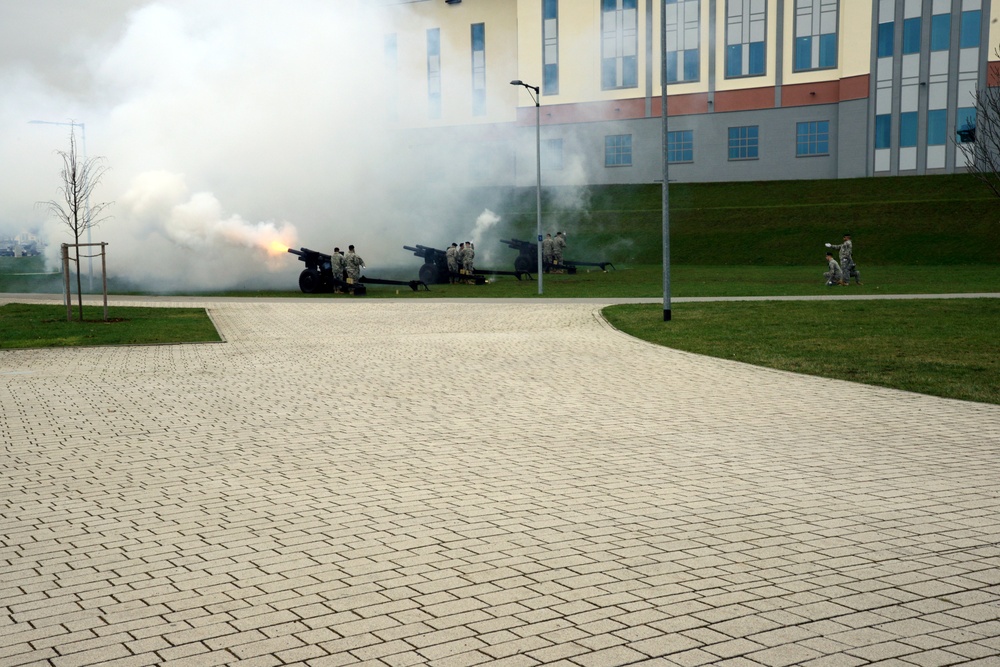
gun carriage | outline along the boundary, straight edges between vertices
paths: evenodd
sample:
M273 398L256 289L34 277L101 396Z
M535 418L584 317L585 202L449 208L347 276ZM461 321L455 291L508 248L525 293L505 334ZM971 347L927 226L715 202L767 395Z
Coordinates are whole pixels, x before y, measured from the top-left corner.
M513 238L509 240L501 240L501 243L505 243L512 249L517 250L519 254L515 259L514 264L515 270L526 271L537 271L538 267L537 253L538 247L537 243ZM547 264L544 268L546 272L555 268L562 268L571 274L575 274L578 267L585 266L599 267L602 271L606 271L609 265L614 270L614 266L610 261L598 262L589 262L565 260L559 265Z
M487 275L513 275L520 281L525 274L530 279L528 272L519 270L511 271L496 271L480 269L474 269L471 276L461 272L453 272L449 269L447 259L447 251L419 244L414 246L402 246L406 250L411 251L415 256L423 258L424 262L419 271L419 277L422 282L430 284L448 284L452 279L471 280L478 285L485 284Z
M342 275L335 275L332 266L332 255L323 253L303 247L298 250L289 248L288 252L297 256L306 266L299 276L299 287L302 292L308 294L330 292L338 290L351 293L356 296L364 296L367 292L366 284L406 285L416 292L422 284L425 290L429 289L426 283L417 280L403 281L372 278L361 276L357 282L351 282Z

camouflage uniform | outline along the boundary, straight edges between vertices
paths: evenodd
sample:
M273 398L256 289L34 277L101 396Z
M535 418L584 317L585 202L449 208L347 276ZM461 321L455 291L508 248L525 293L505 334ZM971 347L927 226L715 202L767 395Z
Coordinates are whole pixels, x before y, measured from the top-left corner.
M339 248L335 248L331 258L331 268L333 275L336 280L342 281L346 278L344 274L346 266L344 256L339 250Z
M543 264L546 269L553 264L553 259L554 243L551 234L547 234L542 243L542 250Z
M447 266L450 274L458 273L457 244L453 243L446 249L446 256Z
M474 248L471 242L466 242L465 248L462 260L463 268L468 275L472 275L474 270L474 261L475 253Z
M840 285L843 281L843 274L840 266L834 258L829 254L827 255L829 271L823 273L827 286L833 286Z
M365 265L364 261L360 256L355 253L353 246L351 246L348 251L345 257L346 270L348 279L352 282L356 283L361 275L361 270Z
M566 242L564 234L560 230L557 234L553 241L553 263L558 265L562 264L564 250L566 246Z
M857 284L861 284L860 275L852 256L853 249L853 245L849 235L846 235L842 244L831 244L830 247L838 249L839 253L840 265L842 269L844 282L849 283L851 277L854 277Z

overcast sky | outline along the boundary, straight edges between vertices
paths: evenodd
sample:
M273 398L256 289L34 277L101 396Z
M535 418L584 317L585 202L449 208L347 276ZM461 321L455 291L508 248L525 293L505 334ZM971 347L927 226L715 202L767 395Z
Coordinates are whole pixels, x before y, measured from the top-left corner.
M29 124L29 120L84 123L87 153L104 158L110 170L93 197L98 201L113 201L112 218L93 231L93 241L108 241L110 272L160 286L224 287L271 277L274 284L286 284L303 266L287 253L271 257L262 248L275 239L328 252L336 245L356 244L370 267L411 262L399 246L403 243L438 244L452 239L427 228L443 221L422 219L420 206L401 204L398 195L417 183L395 184L388 177L393 158L389 137L378 118L381 75L383 30L359 0L0 0L0 235L38 228L47 238L54 258L58 244L72 239L36 202L58 198L60 160L55 151L67 148L69 126ZM474 233L475 219L451 221L460 241Z

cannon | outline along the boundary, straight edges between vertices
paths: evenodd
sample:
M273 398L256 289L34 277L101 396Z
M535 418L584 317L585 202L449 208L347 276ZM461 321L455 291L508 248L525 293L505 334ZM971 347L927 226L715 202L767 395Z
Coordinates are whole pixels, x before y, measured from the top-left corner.
M429 291L427 284L418 280L403 281L374 278L361 276L356 283L351 283L343 276L335 276L332 267L332 255L323 253L303 247L298 250L288 248L288 252L298 256L306 265L299 278L299 285L302 292L308 294L326 292L331 292L337 289L359 296L364 296L367 292L366 284L399 285L405 285L418 292L420 286Z
M537 271L538 258L537 260L538 247L537 243L513 238L509 240L500 240L512 249L516 249L519 253L514 262L515 270L529 271ZM615 268L610 261L602 262L588 262L564 260L560 266L566 269L567 273L575 274L579 266L592 266L599 267L602 271L606 271L608 266ZM554 265L546 265L544 268L547 273Z
M500 271L481 269L474 269L471 277L463 273L452 273L448 267L446 250L439 249L419 244L415 246L402 246L406 250L411 251L414 255L424 259L424 263L420 269L419 276L422 281L428 283L442 284L450 282L451 278L463 280L471 279L475 284L480 285L486 283L486 276L493 275L511 275L520 280L525 276L531 280L530 274L526 271L521 270L509 271Z

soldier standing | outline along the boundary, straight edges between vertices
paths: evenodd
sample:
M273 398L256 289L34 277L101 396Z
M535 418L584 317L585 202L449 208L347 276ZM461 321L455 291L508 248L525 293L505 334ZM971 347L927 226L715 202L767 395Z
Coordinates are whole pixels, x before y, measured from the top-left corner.
M446 258L449 275L449 282L454 282L454 275L458 273L458 263L457 252L458 248L457 244L453 242L450 247L447 248L446 253Z
M357 283L361 275L361 269L366 266L362 258L356 254L354 245L349 245L348 251L344 259L346 266L347 278L349 283Z
M835 286L844 284L842 270L840 266L834 258L831 252L827 252L825 257L827 261L829 270L823 274L826 281L826 286Z
M343 253L340 251L339 247L335 247L331 259L331 268L333 276L336 281L343 282L345 279L345 261ZM339 288L335 287L336 291L340 291Z
M848 286L851 276L855 278L856 284L861 285L860 276L852 256L853 246L850 232L843 235L843 244L835 244L825 243L826 247L838 249L841 269L843 274L843 284Z
M553 240L553 263L556 265L562 265L563 257L563 253L566 246L565 233L559 230Z
M554 243L551 234L546 234L546 238L542 241L542 248L543 268L546 274L553 262L553 257Z
M474 272L474 263L475 253L473 244L470 242L466 242L463 258L463 267L467 276L472 276Z

